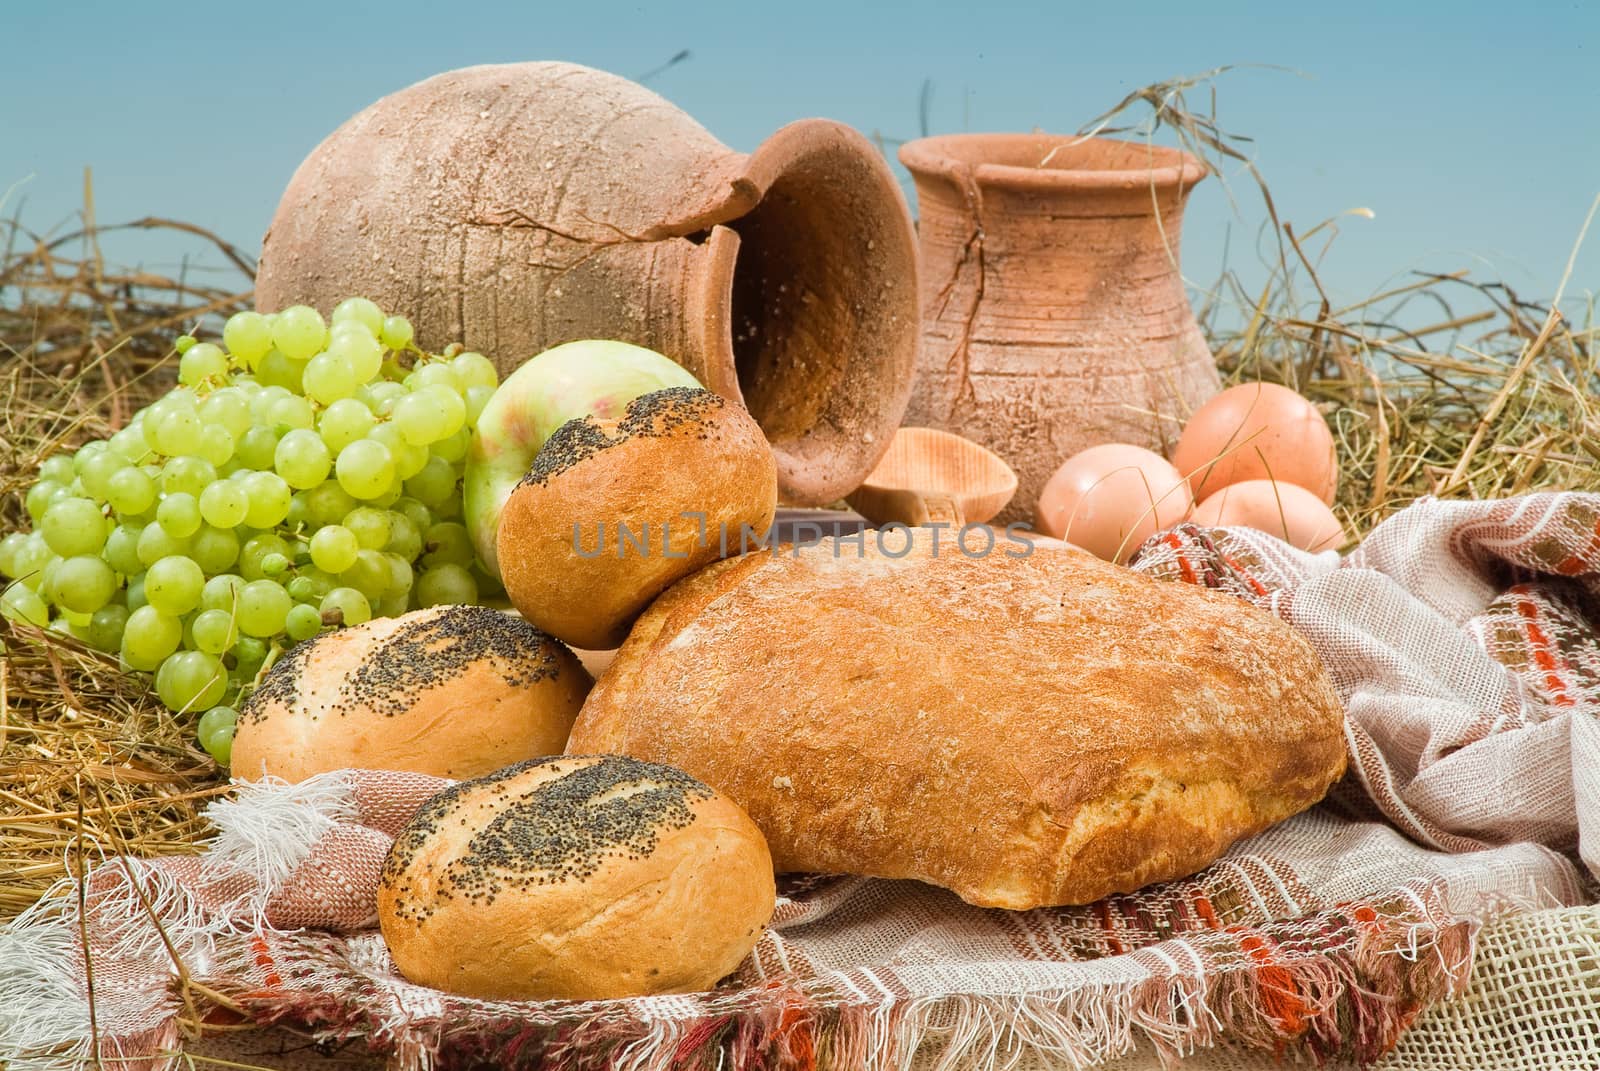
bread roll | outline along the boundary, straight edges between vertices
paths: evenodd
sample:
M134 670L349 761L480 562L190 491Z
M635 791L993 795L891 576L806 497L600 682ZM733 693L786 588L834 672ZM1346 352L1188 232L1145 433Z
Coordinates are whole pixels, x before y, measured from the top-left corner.
M508 596L522 614L543 629L579 648L617 648L637 615L662 589L723 555L723 532L732 552L738 552L742 525L759 536L771 525L776 505L776 463L763 433L749 413L708 390L673 388L644 395L630 403L620 421L589 419L567 422L550 437L505 506L496 537L499 563Z
M1075 550L1023 551L1003 540L986 556L975 536L964 554L948 533L935 553L926 528L902 558L907 532L866 533L863 552L851 538L718 563L671 588L643 615L581 713L568 746L576 752L609 751L677 765L740 802L765 833L780 871L821 871L919 879L947 887L975 905L1018 909L1079 903L1193 873L1241 838L1312 805L1345 767L1341 706L1313 649L1283 622L1230 596L1183 584L1157 582Z
M268 773L295 782L321 772L349 767L419 772L454 778L473 777L531 757L559 754L592 680L569 650L525 621L483 606L440 606L322 634L295 646L275 665L241 709L233 745L232 768L236 776L253 779Z
M704 990L735 969L755 943L774 909L775 891L771 857L758 829L733 802L678 770L611 755L532 760L450 788L428 802L399 834L384 864L377 897L381 931L400 972L413 983L487 999L597 999Z

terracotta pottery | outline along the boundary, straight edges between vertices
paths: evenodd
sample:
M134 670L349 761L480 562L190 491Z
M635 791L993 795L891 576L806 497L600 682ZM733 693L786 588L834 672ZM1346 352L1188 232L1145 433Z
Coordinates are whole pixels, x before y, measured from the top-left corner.
M894 521L915 526L935 521L951 524L984 523L994 517L1011 499L1017 487L1017 476L1004 460L975 442L937 429L905 426L895 433L890 448L861 486L846 499L853 509L879 525Z
M918 194L924 340L907 421L955 431L996 451L1016 468L1020 488L1000 520L1025 520L1047 479L1064 459L1089 446L1116 440L1159 450L1176 439L1184 417L1219 389L1217 369L1189 305L1179 272L1178 242L1185 197L1206 172L1199 159L1178 150L1117 140L1034 134L974 134L923 138L901 147L900 158L913 174Z
M785 500L810 505L839 499L871 471L903 414L919 344L915 240L904 201L882 155L863 136L836 122L809 119L784 127L747 156L726 148L680 109L639 85L603 72L560 62L472 67L443 74L384 98L346 122L311 153L292 178L264 241L256 294L263 309L304 302L325 310L354 293L409 316L425 349L461 341L492 356L504 373L558 342L607 337L651 347L682 363L706 386L749 407L774 446Z

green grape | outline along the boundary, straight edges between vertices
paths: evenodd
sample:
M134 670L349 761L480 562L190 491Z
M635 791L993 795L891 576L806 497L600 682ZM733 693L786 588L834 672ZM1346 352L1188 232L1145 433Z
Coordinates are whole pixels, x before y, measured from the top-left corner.
M184 492L166 494L156 511L156 521L171 535L178 538L188 538L198 531L202 522L201 514L195 497L191 494Z
M119 525L109 534L102 552L105 561L117 572L124 575L131 575L143 570L144 564L139 558L137 550L138 542L143 526L125 523Z
M260 570L265 578L276 579L286 572L290 563L288 558L282 554L272 553L263 557L260 562Z
M410 598L410 592L383 597L373 606L374 616L385 617L399 617L414 608Z
M375 508L363 506L351 511L343 519L343 525L354 534L363 549L380 550L387 545L390 538L390 517L389 512Z
M245 523L252 528L271 529L286 517L290 505L291 493L289 486L280 476L271 472L255 472L240 479L249 501Z
M405 597L412 589L415 575L409 560L397 553L385 553L390 571L390 581L383 593L383 597Z
M90 614L106 605L118 588L116 573L103 559L95 555L81 555L62 560L51 576L50 599L58 606L79 614Z
M227 357L221 348L211 343L198 343L182 353L179 365L179 382L189 385L195 385L206 380L225 376L228 371Z
M416 592L418 603L423 607L445 604L470 604L478 602L479 596L478 586L472 574L459 564L446 563L425 570L417 581Z
M439 522L427 529L424 538L424 553L421 558L421 563L425 569L448 563L469 566L474 559L475 551L468 531L464 525L456 522Z
M386 418L392 413L395 403L401 398L406 397L409 393L405 387L398 383L384 381L372 384L357 394L376 416ZM363 392L366 397L361 397Z
M389 564L382 553L378 551L364 549L359 551L355 563L348 569L339 574L340 584L357 589L370 598L378 598L387 592L391 584L392 574Z
M0 575L16 578L15 563L19 552L27 540L27 535L21 532L13 532L0 539Z
M372 499L387 491L394 484L396 476L394 459L388 447L372 438L366 438L350 444L339 453L335 470L339 484L346 492L359 499Z
M392 421L408 442L418 446L425 446L445 437L452 431L445 411L434 394L427 391L416 391L398 400L393 408Z
M406 439L398 425L392 422L385 422L375 427L369 435L369 439L383 444L389 450L394 462L397 479L402 481L420 472L427 462L429 455L427 447L413 444Z
M145 574L141 572L129 577L127 581L124 600L130 612L147 605L147 601L144 593L144 582Z
M466 386L448 361L429 361L419 365L413 373L406 378L405 383L413 392L419 392L423 386L439 386L458 398Z
M462 427L452 435L433 444L432 448L433 454L453 464L462 461L466 454L470 440L470 433L466 427Z
M337 578L323 569L313 565L299 569L296 575L285 587L296 602L317 603L331 590L338 585Z
M151 605L143 605L133 611L128 618L121 643L121 656L134 669L152 671L166 658L176 650L182 638L182 624L177 618L163 614Z
M266 471L273 469L278 436L274 430L265 426L258 425L250 428L239 438L235 452L235 458L250 469Z
M475 428L483 410L495 393L496 388L475 385L467 388L463 395L466 412L466 423L469 428Z
M390 516L391 535L384 549L409 561L413 560L421 554L423 545L422 531L406 514L391 511Z
M336 481L328 481L304 493L307 508L311 521L318 525L326 525L340 522L345 516L357 508L359 503L339 486Z
M315 309L305 305L295 305L281 311L272 327L272 342L274 347L285 356L293 360L304 361L323 348L327 340L327 329L322 317Z
M210 751L214 750L208 742L219 730L226 729L231 737L237 721L237 713L233 708L226 706L214 706L200 717L197 724L197 736L203 747Z
M325 351L308 361L303 377L303 385L306 395L324 405L348 398L353 394L358 385L355 369L343 355Z
M267 578L248 582L240 592L236 620L240 631L247 635L264 638L272 636L282 631L286 615L295 603L280 584Z
M248 510L249 498L243 486L231 480L219 480L206 487L199 497L198 506L201 515L206 523L219 528L231 529L243 524Z
M322 623L320 608L298 603L290 609L285 619L285 630L290 639L296 642L300 642L310 638L321 631Z
M272 346L272 328L265 317L255 311L243 311L230 316L224 327L223 340L228 350L248 368L253 368Z
M414 498L408 497L402 497L390 506L390 510L407 518L416 528L419 533L423 532L435 522L435 517L429 508Z
M351 626L360 624L370 620L372 613L370 602L362 592L351 587L338 587L329 592L320 603L321 614L339 614L338 623L343 626Z
M167 531L157 522L145 525L140 533L136 548L136 552L140 562L147 567L166 557L188 557L192 548L190 539L177 537Z
M161 490L168 495L183 493L197 498L206 488L218 478L215 466L198 456L177 456L170 459L162 469Z
M114 652L119 649L127 620L131 614L127 606L112 601L92 614L86 633L86 638L90 645L102 651Z
M273 349L264 356L257 367L256 375L259 382L264 386L297 393L302 389L305 361L291 359L277 349Z
M310 554L312 562L319 568L332 573L340 573L354 565L358 553L361 548L356 536L351 530L341 525L328 525L314 533L310 542Z
M206 525L192 538L190 555L207 575L222 573L233 566L240 552L240 543L233 529Z
M326 479L332 466L332 458L328 448L316 432L300 428L288 432L279 440L275 453L274 468L289 486L300 489L314 488Z
M52 500L61 492L65 491L67 484L52 480L41 479L30 489L25 498L24 505L32 520L38 522L46 513Z
M411 343L414 335L412 324L405 317L396 315L385 318L381 330L380 339L383 345L393 350L402 350Z
M206 424L220 427L227 431L232 439L237 440L250 428L252 421L249 402L243 393L236 388L228 387L213 392L200 403L198 413Z
M227 652L238 640L238 632L231 611L223 609L206 609L196 615L190 627L190 632L197 649L213 655L221 655Z
M95 453L88 460L80 477L86 489L94 499L107 502L110 480L117 472L132 466L129 461L114 451L103 450Z
M36 532L29 534L18 547L14 555L13 566L15 570L15 578L30 589L37 590L40 584L44 567L55 556L40 533Z
M405 481L404 488L406 494L429 506L433 506L443 502L456 492L457 478L451 463L437 456L430 455L422 468Z
M174 348L177 353L181 355L185 354L193 347L197 344L198 340L189 334L183 334L176 337L174 341Z
M281 526L291 532L298 532L302 529L311 526L309 511L304 496L304 492L297 492L291 496L290 507Z
M99 553L108 535L106 522L99 506L92 499L69 497L53 502L39 522L39 530L52 551L62 557Z
M113 434L108 441L110 449L134 464L140 463L150 456L151 450L144 437L143 421L136 419L126 427Z
M153 449L159 453L169 456L190 454L199 446L203 425L198 414L192 406L174 407L168 409L155 419L153 427L150 420L146 419L146 438Z
M0 593L0 615L11 621L28 624L41 628L46 628L50 624L48 606L38 593L19 582L13 582Z
M336 454L346 446L366 436L373 428L375 420L371 412L363 402L353 398L346 397L333 402L322 414L318 426L320 436L330 452Z
M136 515L144 513L155 504L157 489L155 482L140 468L131 465L116 472L107 480L106 500L118 514Z
M235 439L226 427L214 424L208 424L202 429L201 442L197 450L197 456L215 467L225 464L232 458L235 448Z
M201 741L203 747L219 766L227 767L231 765L231 752L235 729L232 723L216 729Z
M252 420L258 424L269 424L272 409L280 400L292 396L292 391L282 386L273 384L264 386L249 397L248 406Z
M239 572L247 580L258 580L264 577L263 563L268 556L275 554L286 559L290 557L292 549L286 541L279 536L270 532L266 532L252 537L244 544L239 556Z
M200 566L188 557L170 556L160 559L151 565L145 575L145 594L149 605L160 612L178 618L198 606L205 582L205 576Z
M380 343L363 330L336 330L328 345L327 356L348 367L354 386L353 391L358 391L361 385L369 382L379 376L383 366L383 349ZM340 324L341 329L348 325Z
M297 396L287 396L274 401L268 413L268 421L282 432L291 429L309 429L315 426L315 410L305 398Z
M75 473L74 455L62 453L58 453L51 456L41 463L39 470L39 478L62 484L70 483Z
M245 583L241 576L234 574L223 574L211 577L203 587L199 606L204 610L226 610L231 616L235 608L238 596Z
M203 651L194 650L177 652L163 661L156 674L155 682L157 694L170 709L181 712L196 709L207 709L219 703L226 692L227 674L218 658Z
M498 386L499 381L497 369L493 362L481 353L466 351L457 355L448 362L461 388L483 387L491 390Z
M346 321L354 321L363 325L371 335L376 336L383 328L385 322L383 311L373 302L363 297L352 297L343 301L333 309L331 321L336 324Z

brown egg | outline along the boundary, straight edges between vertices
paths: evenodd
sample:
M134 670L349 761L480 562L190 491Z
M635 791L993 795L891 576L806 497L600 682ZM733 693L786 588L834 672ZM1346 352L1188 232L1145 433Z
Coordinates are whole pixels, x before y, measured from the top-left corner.
M1333 437L1323 417L1309 401L1286 387L1265 383L1249 383L1220 392L1192 415L1173 453L1173 463L1187 478L1201 502L1230 484L1257 479L1273 479L1306 488L1328 505L1334 501L1338 475Z
M1207 527L1239 526L1261 530L1301 549L1313 552L1340 548L1346 539L1338 518L1316 495L1294 484L1269 480L1249 480L1231 485L1208 497L1194 508L1192 520L1195 524Z
M1103 444L1080 452L1064 462L1047 483L1038 502L1037 525L1045 535L1067 541L1106 560L1124 562L1154 533L1185 520L1192 502L1187 482L1172 464L1149 450L1127 444Z

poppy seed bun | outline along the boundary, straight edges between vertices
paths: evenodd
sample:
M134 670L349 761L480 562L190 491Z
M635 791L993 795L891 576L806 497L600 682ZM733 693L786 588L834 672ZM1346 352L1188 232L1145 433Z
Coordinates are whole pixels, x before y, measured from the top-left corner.
M612 756L570 756L532 760L447 789L426 803L394 839L377 890L381 931L400 973L414 983L484 999L600 999L705 990L734 970L757 941L775 906L772 860L760 831L738 805L673 767Z
M240 713L232 753L233 774L248 779L270 774L295 782L321 772L349 767L417 772L455 778L474 777L527 758L559 753L593 680L567 647L516 617L482 606L439 606L323 634L290 649L247 700Z
M496 536L499 565L508 597L523 615L544 630L577 647L605 650L619 646L635 618L666 587L728 553L738 554L742 527L764 536L776 509L777 471L773 453L760 427L744 408L699 388L671 388L634 398L619 421L588 418L566 422L549 438L506 503Z

